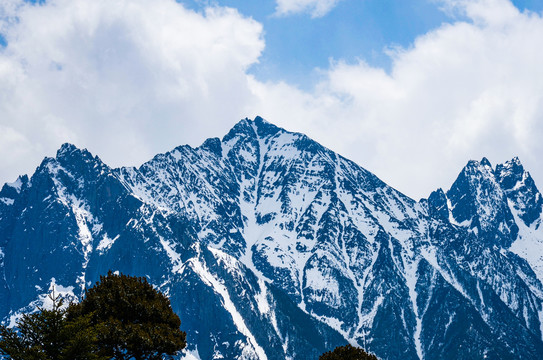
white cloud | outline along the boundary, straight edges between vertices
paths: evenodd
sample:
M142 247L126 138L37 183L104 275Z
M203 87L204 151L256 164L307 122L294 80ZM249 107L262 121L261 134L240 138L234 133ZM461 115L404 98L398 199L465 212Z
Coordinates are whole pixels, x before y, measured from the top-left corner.
M441 0L445 10L453 13L459 13L469 18L480 25L503 25L515 20L518 11L512 3L508 0Z
M116 0L51 0L38 7L18 1L4 2L0 10L3 20L0 24L9 46L0 51L0 119L1 139L0 176L4 182L11 180L19 174L32 171L45 154L52 155L62 142L69 141L88 148L112 165L141 163L160 151L165 151L184 143L196 144L207 136L222 135L230 125L224 118L234 119L245 117L245 105L251 98L245 73L248 67L257 61L264 46L261 25L229 8L209 8L203 13L192 12L173 0ZM24 153L25 159L15 158ZM13 151L6 151L7 143Z
M310 13L313 18L321 17L325 15L335 7L340 0L276 0L276 11L278 15L289 15L299 13Z
M418 38L409 49L395 49L390 73L360 61L356 63L332 62L329 69L321 69L324 79L312 91L303 91L285 82L262 82L247 74L248 67L257 61L264 47L262 26L231 9L212 8L203 13L195 13L170 0L117 0L52 0L41 6L22 5L20 1L10 0L11 7L0 8L0 14L10 13L10 22L0 22L9 44L0 55L0 180L11 181L19 174L32 171L44 155L52 155L62 142L70 141L89 149L113 166L139 164L155 154L185 143L197 145L206 137L221 136L240 118L258 114L287 129L302 132L374 172L388 183L414 197L426 196L436 187L448 187L466 161L487 156L496 164L518 155L543 189L543 167L539 158L543 152L543 50L540 44L543 34L543 20L538 13L521 13L506 0L446 1L452 11L460 11L472 21L447 24Z
M539 14L521 13L507 1L477 1L455 1L453 5L473 21L445 25L418 38L411 48L397 51L393 54L393 63L390 75L361 61L354 64L336 62L325 72L326 77L312 93L304 92L283 83L252 83L254 90L263 101L254 106L265 116L293 130L302 131L374 172L388 183L414 197L427 196L432 189L449 186L467 160L486 156L496 163L505 161L518 155L543 189L543 170L540 159L543 152L543 50L540 45L543 34L543 20Z

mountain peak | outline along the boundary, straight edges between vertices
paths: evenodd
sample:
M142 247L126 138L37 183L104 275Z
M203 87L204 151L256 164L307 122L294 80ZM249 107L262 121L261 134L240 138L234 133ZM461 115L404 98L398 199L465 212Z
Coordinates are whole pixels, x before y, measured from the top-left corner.
M502 164L497 165L495 172L497 180L500 184L505 190L513 189L517 183L522 182L529 178L531 183L532 181L530 175L525 171L523 166L518 157L516 157Z
M514 158L507 162L508 163L510 163L520 165L522 166L521 162L518 156L515 156Z
M524 168L519 158L518 157L514 157L514 158L502 164L498 164L496 167L496 173L497 175L502 177L508 174L512 174L513 173L517 174L521 174L525 172Z
M70 143L63 143L59 149L58 148L56 156L57 158L62 157L75 151L79 150L76 146Z
M480 162L473 160L469 161L451 187L447 193L447 197L450 201L452 208L452 214L455 220L459 223L466 221L470 221L472 226L478 223L489 224L501 211L501 204L503 195L491 165L487 158L483 157Z
M23 188L27 185L29 180L27 175L23 175L18 177L16 181L11 183L7 183L3 185L0 191L0 198L9 199L15 199L20 193Z
M251 120L247 118L245 118L236 123L227 134L223 137L222 141L225 142L235 137L244 135L245 136L254 136L256 135Z
M271 124L265 120L265 119L260 116L257 115L253 121L258 124L262 124L266 123L267 124Z
M271 136L275 134L280 131L286 131L278 127L267 121L260 116L256 116L254 120L247 118L241 120L237 123L234 126L223 139L223 141L227 141L237 136L242 135L252 137L264 137Z
M495 172L497 180L509 199L518 216L524 221L526 225L530 225L539 218L542 210L543 200L529 172L525 170L518 157L516 157L511 160L497 166Z
M428 198L428 212L430 217L435 219L439 219L445 222L447 222L449 218L449 212L447 202L447 197L441 187L435 191L431 193L431 194Z
M253 122L256 126L258 135L262 136L262 137L270 135L273 135L280 131L285 131L285 130L267 121L261 117L257 115L253 121Z
M489 161L486 157L482 157L481 161L474 160L470 160L462 170L460 174L453 185L453 188L462 184L463 187L470 188L479 183L482 179L486 179L486 182L495 182L495 177L494 170L491 165Z
M93 156L87 149L80 149L76 146L70 143L63 143L59 149L56 154L56 158L59 162L63 162L75 160L83 160L88 161L94 159L98 158Z
M208 138L206 141L205 139L204 143L198 148L207 150L218 155L220 155L222 151L222 147L220 139L215 137L216 138Z
M58 165L70 172L82 174L86 174L88 176L93 176L109 169L98 156L94 156L86 149L81 149L74 145L69 143L64 143L58 150L55 158L45 158L42 164L47 166L48 169L54 169Z
M483 157L480 161L474 160L470 160L466 165L463 170L463 172L466 172L471 174L483 172L492 172L493 170L492 166L489 160L485 157Z
M8 187L13 189L18 192L20 191L22 187L28 183L28 175L22 175L18 177L15 182L9 183L4 184L4 187Z
M185 145L155 157L138 168L110 169L89 152L64 143L54 158L47 158L34 175L0 191L0 274L0 318L0 322L34 307L54 281L78 298L102 274L110 269L145 277L172 298L172 307L182 318L188 341L201 359L224 358L315 359L326 350L347 342L365 344L382 359L435 360L444 358L475 359L500 357L534 360L543 358L541 323L543 257L537 249L543 241L535 226L541 223L542 196L531 183L518 158L493 168L487 158L469 162L448 192L439 189L418 204L386 185L374 175L304 135L284 130L259 117L239 121L223 141L212 137L196 148ZM531 228L516 226L519 217L528 225L538 222ZM517 234L534 235L519 244ZM517 243L517 256L512 253L511 242Z
M492 166L489 160L485 157L484 156L481 160L480 164L483 166L492 168Z

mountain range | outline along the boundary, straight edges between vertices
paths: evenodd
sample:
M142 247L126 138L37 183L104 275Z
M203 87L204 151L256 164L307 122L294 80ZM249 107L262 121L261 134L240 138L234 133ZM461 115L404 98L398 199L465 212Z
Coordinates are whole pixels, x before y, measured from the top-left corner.
M427 199L413 201L363 168L301 134L289 132L259 118L241 120L222 139L210 138L198 147L180 146L137 167L111 168L87 150L64 143L54 158L46 157L33 174L4 185L0 192L0 319L12 326L20 315L45 304L51 289L75 301L108 270L145 277L158 289L168 295L187 335L186 359L318 359L319 354L347 343L360 346L384 359L543 359L543 199L533 180L517 158L493 167L487 159L469 161L449 190L434 190Z

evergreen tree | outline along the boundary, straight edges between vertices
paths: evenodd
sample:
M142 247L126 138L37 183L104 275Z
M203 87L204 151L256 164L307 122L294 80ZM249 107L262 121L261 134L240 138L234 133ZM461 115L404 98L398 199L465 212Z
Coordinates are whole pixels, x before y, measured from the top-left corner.
M112 358L123 360L133 358L137 360L144 359L161 359L165 356L173 355L186 346L186 334L180 330L180 319L172 310L169 299L150 285L145 278L114 274L110 271L107 276L101 276L100 281L87 291L83 300L78 304L71 306L68 310L68 320L88 317L91 326L100 329L97 342L98 354Z
M38 308L37 312L30 314L25 314L17 321L14 330L0 324L0 354L9 356L15 360L73 360L80 359L97 360L101 358L94 354L96 350L94 344L97 335L91 331L85 323L85 318L77 319L67 322L66 315L67 310L63 307L63 299L53 291L49 296L52 302L52 309Z
M366 353L363 349L351 346L350 344L345 346L341 346L334 349L333 351L325 353L319 357L319 360L379 360L375 355Z
M156 290L143 278L112 274L110 271L107 276L102 276L95 286L89 289L80 303L63 307L63 298L50 294L53 305L51 309L38 308L37 312L30 314L24 314L13 329L0 325L0 356L5 355L14 360L102 360L111 359L128 360L161 359L175 354L186 346L186 334L180 330L180 318L173 312L168 298L160 292Z

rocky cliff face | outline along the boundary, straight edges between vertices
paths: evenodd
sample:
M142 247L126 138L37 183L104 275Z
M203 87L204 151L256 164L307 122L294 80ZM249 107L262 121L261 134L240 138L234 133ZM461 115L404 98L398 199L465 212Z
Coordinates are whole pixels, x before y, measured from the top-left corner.
M52 284L68 296L78 297L107 270L148 277L151 283L170 296L175 311L180 315L192 352L202 359L316 359L320 353L349 341L364 347L384 359L450 359L454 358L535 359L543 358L543 231L541 227L543 198L517 158L493 168L487 160L469 162L449 191L438 190L419 203L401 194L364 169L300 134L290 133L258 118L241 120L223 139L209 139L196 149L183 145L136 168L112 169L86 151L64 144L55 158L46 158L31 177L21 177L13 184L5 184L0 193L0 316L8 322L39 305Z

